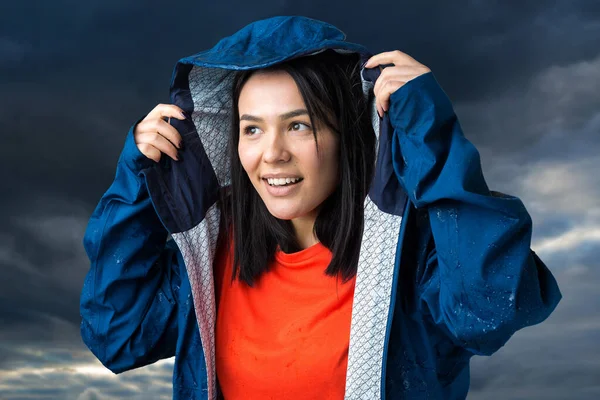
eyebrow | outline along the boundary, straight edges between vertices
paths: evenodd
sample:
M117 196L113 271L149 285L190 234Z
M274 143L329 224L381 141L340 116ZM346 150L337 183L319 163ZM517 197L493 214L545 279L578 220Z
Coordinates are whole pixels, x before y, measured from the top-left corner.
M308 115L308 111L305 109L297 109L280 115L280 120L284 121L285 120L299 116L304 115ZM244 120L248 121L261 122L265 121L262 118L246 114L245 114L240 117L240 121Z

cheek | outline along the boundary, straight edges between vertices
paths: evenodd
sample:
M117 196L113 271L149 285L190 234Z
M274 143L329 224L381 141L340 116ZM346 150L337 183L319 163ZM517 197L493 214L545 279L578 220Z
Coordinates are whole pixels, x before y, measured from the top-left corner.
M311 181L315 186L311 189L321 192L329 194L335 189L339 180L339 163L337 149L334 144L328 142L327 146L320 147L321 155L317 154L314 148L307 148L302 161L305 173L310 173Z
M246 143L240 142L238 145L238 155L240 159L242 166L247 173L253 172L256 168L260 159L260 155L256 148L256 146L252 146Z
M339 159L337 143L331 143L327 153L326 159L320 161L320 168L323 173L328 176L328 181L332 181L336 182L339 174Z

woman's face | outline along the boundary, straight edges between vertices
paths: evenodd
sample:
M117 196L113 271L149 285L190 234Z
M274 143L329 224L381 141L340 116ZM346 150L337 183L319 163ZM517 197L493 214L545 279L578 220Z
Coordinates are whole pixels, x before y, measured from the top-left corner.
M319 150L318 154L309 117L304 101L294 80L288 73L281 71L261 71L253 74L244 85L240 93L238 105L240 120L238 151L241 163L249 178L271 214L277 218L286 220L300 219L305 220L316 218L319 206L334 190L338 181L338 140L335 134L323 124L317 127Z

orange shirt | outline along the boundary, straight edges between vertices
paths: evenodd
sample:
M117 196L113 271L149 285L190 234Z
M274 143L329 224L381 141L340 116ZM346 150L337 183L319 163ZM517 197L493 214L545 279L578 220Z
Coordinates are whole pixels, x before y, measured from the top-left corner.
M232 260L229 255L222 255L216 262L217 321L216 328L216 363L217 375L225 400L282 399L344 399L352 306L355 278L343 284L340 279L328 276L324 272L332 257L331 253L321 242L299 252L288 254L278 251L269 271L263 274L252 287L236 280L231 284Z

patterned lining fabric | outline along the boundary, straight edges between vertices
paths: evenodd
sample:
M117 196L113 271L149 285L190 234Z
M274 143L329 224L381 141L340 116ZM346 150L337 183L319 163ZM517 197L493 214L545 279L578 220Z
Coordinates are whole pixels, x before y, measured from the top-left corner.
M357 276L352 315L349 356L346 380L346 399L377 399L381 397L381 389L383 354L390 303L397 240L402 217L384 213L367 197L365 204L365 223ZM215 324L216 318L214 288L212 267L219 230L220 212L216 203L209 208L204 220L197 226L185 232L174 234L173 238L181 250L190 281L197 320L206 361L209 399L217 399L215 360ZM221 188L230 184L227 150L227 139L230 126L231 90L233 71L216 68L205 68L194 66L189 75L189 85L194 105L192 118ZM372 92L373 84L363 79L363 90L371 103L373 127L378 136L379 130L379 120Z
M349 400L381 399L381 387L384 345L391 297L397 240L402 217L381 212L368 196L365 202L365 223L357 274L352 315L345 398Z
M200 224L188 231L172 235L182 254L190 282L194 307L200 333L201 341L205 357L208 387L208 399L216 399L215 334L216 312L213 272L212 267L215 256L219 227L220 213L216 203L208 211L205 218Z

